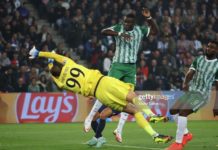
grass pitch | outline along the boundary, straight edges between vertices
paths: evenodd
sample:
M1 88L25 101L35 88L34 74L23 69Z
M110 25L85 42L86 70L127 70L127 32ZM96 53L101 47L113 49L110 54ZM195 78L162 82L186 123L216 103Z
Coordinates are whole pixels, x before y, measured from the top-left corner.
M93 132L85 133L83 131L83 123L69 123L67 124L0 124L0 150L94 150L98 148L88 146L83 144L93 136ZM106 138L107 142L101 149L108 150L149 150L162 150L171 144L157 144L152 141L151 137L140 128L138 127L136 123L130 122L126 123L124 128L123 139L123 143L121 144L116 142L112 133L118 123L107 123L103 134ZM190 130L194 136L193 140L185 147L185 150L218 150L218 121L189 121L188 124ZM169 122L170 123L165 123L151 124L158 132L175 136L176 128L175 123Z

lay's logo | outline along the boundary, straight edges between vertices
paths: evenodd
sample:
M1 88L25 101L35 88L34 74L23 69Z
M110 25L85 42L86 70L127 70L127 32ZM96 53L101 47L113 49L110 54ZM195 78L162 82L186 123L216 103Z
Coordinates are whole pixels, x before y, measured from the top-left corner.
M76 95L77 94L69 93L21 93L18 98L17 101L16 109L17 115L17 121L20 123L25 123L36 122L45 123L64 122L72 122L72 121L76 115L78 107L78 99Z

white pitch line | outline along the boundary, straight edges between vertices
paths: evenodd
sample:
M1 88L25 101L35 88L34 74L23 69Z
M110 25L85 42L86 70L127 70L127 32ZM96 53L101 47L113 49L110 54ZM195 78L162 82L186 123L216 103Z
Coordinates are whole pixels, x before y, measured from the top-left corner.
M161 148L155 148L147 147L133 146L127 145L123 145L109 144L105 144L106 146L117 147L129 148L140 149L153 150L165 150Z
M128 145L124 145L110 144L104 144L104 145L112 147L118 147L125 148L138 149L152 150L164 150L164 148L156 148L146 147L134 146ZM87 143L83 143L81 144L85 144Z

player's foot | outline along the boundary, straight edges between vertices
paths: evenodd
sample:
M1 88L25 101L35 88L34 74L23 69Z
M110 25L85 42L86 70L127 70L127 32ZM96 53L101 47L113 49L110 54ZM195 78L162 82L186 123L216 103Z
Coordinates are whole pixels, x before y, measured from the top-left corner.
M160 121L167 122L169 120L168 117L163 116L159 115L155 115L157 116L152 116L149 118L149 122L153 123L162 122Z
M106 143L106 139L103 137L99 137L101 138L98 138L96 146L96 148L98 148L102 147L102 145Z
M183 138L182 144L185 145L190 141L192 140L193 136L191 133L188 133L184 135Z
M164 150L183 150L183 146L182 143L177 143L175 142L173 143L167 148Z
M87 145L92 146L96 145L98 141L99 140L95 137L92 138L92 139L86 142Z
M91 124L92 120L87 117L86 118L84 122L84 130L85 132L89 132L91 128Z
M116 128L113 133L115 136L116 141L120 143L122 143L122 137L121 133L118 132Z
M171 136L161 135L157 135L159 136L154 137L154 142L159 143L167 143L173 139L173 137Z

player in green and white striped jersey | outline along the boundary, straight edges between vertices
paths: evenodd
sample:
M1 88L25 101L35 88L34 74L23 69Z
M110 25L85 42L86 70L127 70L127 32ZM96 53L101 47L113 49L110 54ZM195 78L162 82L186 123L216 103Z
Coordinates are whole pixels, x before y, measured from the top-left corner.
M217 57L218 51L218 42L216 41L212 41L210 42L209 42L207 47L205 51L205 56L198 56L193 62L190 68L185 77L185 79L183 83L183 90L186 90L185 94L181 97L179 99L173 106L170 110L170 112L173 116L175 120L177 123L177 128L176 141L166 150L182 150L184 145L189 141L192 139L192 134L188 131L187 126L187 116L195 112L202 107L208 102L209 97L212 86L213 83L216 82L216 88L218 91L218 61Z

